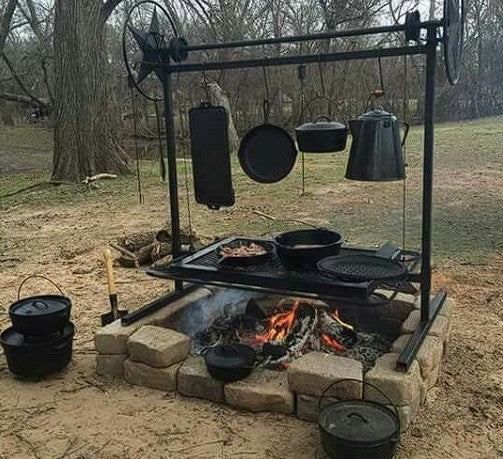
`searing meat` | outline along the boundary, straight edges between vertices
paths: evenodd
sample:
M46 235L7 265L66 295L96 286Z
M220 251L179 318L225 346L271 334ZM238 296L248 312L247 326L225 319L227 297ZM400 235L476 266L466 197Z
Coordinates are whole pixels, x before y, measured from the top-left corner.
M249 257L267 254L267 250L262 246L258 244L254 243L249 244L243 244L239 246L226 246L222 248L220 254L225 257Z

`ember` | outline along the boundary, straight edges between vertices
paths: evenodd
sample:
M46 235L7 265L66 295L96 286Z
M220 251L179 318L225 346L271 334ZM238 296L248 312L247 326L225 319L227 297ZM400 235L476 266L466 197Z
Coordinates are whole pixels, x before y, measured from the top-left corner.
M283 340L289 334L296 317L296 313L300 303L300 300L295 301L291 310L287 312L274 315L268 319L269 325L269 330L264 334L257 336L257 343L263 343L268 341Z

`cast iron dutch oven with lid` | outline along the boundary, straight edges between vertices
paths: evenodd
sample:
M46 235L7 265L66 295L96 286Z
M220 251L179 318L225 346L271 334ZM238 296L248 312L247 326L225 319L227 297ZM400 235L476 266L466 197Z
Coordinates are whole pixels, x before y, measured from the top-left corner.
M341 400L331 404L322 409L319 416L318 423L323 449L331 459L390 459L394 456L400 440L400 424L396 407L384 393L372 384L354 379L345 379L335 382L327 387L319 400L318 407L329 389L337 384L351 382L362 384L370 387L382 396L393 409L375 402L361 399L351 400Z
M312 153L326 153L342 151L346 148L348 129L344 124L332 121L327 116L319 116L312 122L305 123L295 129L298 147L301 152Z
M256 353L252 347L242 344L221 344L207 349L204 353L205 364L210 375L215 379L225 382L232 382L246 378L253 370L256 358Z
M43 376L61 370L70 362L72 355L73 340L75 329L72 323L68 322L61 331L44 337L31 337L20 333L14 330L13 327L6 329L0 336L0 341L4 351L8 366L11 372L20 377L38 380Z
M16 332L27 335L34 336L50 335L51 333L60 332L68 323L70 318L71 302L54 282L43 276L36 275L26 278L21 284L18 290L18 300L10 306L9 313L13 328ZM61 295L42 295L20 298L21 290L26 281L35 277L42 278L50 282L60 291Z

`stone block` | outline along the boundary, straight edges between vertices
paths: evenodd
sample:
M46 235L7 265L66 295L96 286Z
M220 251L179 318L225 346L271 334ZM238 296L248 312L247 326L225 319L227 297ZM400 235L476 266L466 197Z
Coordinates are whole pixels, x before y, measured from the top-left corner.
M231 406L245 409L250 411L257 412L265 411L286 414L292 414L294 411L294 394L288 390L287 376L285 372L281 372L269 370L254 370L251 375L242 380L226 384L224 387L225 401Z
M424 392L424 384L421 375L419 364L415 359L407 372L397 371L395 367L399 354L395 353L387 353L377 359L374 367L365 374L364 381L376 386L380 390L395 404L400 406L409 405L414 405L421 402ZM364 398L378 403L389 404L387 400L375 390L366 384L364 387Z
M218 402L224 402L224 382L213 379L208 372L203 358L199 356L189 356L183 363L178 373L178 392L189 397L196 397Z
M321 352L311 352L295 360L288 369L288 382L290 390L298 393L316 396L321 396L325 389L332 383L345 379L354 379L360 381L363 379L363 371L362 364L356 360L325 353ZM336 385L328 391L327 395L343 399L358 399L362 397L362 385L357 382L346 382Z
M442 315L438 315L432 325L430 330L428 334L431 336L436 336L441 337L443 341L448 335L449 325L449 321L447 317ZM413 310L409 315L402 325L401 334L409 334L414 333L418 326L420 322L420 310Z
M121 355L127 355L127 341L130 336L149 321L142 320L128 326L122 326L120 318L110 324L98 329L94 335L95 347L98 353L108 355L114 354Z
M423 379L427 377L432 371L440 365L443 353L443 342L441 338L428 335L423 342L421 347L417 353L416 358L419 363ZM391 345L390 352L400 354L412 335L410 334L399 336L399 338Z
M142 319L128 326L123 326L119 319L108 325L97 330L95 334L95 347L98 352L102 354L127 354L127 341L129 337L143 326L148 325L162 325L172 313L204 297L211 295L211 291L205 288L198 288L198 289L166 306Z
M332 397L324 397L319 404L320 398L311 395L303 394L296 394L297 417L303 420L310 422L317 422L319 415L318 402L321 410L327 406L339 401L339 399Z
M396 406L396 410L400 423L401 431L404 432L408 430L417 414L419 412L420 404L417 402L413 405ZM395 412L395 408L390 405L386 405L391 411Z
M443 363L439 362L439 365L434 368L424 379L425 391L426 393L436 385L440 378L442 364Z
M109 355L101 354L97 354L96 359L96 372L101 375L105 376L116 377L123 376L124 370L124 362L128 355L120 354L113 354Z
M151 325L148 325L141 328L130 336L127 342L127 349L129 357L133 360L138 362L142 362L152 367L163 368L182 361L187 357L190 349L190 338L186 335L170 329Z
M167 391L174 391L177 387L177 376L181 363L177 363L166 368L158 368L152 367L143 363L134 361L129 358L125 360L124 367L124 377L127 382L131 384Z
M439 314L446 317L450 319L452 315L452 313L455 307L455 302L453 298L447 297L439 312Z

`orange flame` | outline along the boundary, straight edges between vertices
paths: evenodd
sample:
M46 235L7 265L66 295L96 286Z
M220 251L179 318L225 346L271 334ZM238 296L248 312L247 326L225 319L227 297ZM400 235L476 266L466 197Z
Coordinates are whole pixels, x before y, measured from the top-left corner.
M337 351L341 351L344 350L344 346L335 339L328 336L327 334L323 333L322 338L325 343L326 344L333 349Z
M292 308L289 312L281 313L271 316L268 320L268 331L261 335L256 335L256 341L259 343L264 343L268 341L283 340L289 333L294 323L297 309L298 309L300 303L297 299L293 304Z

